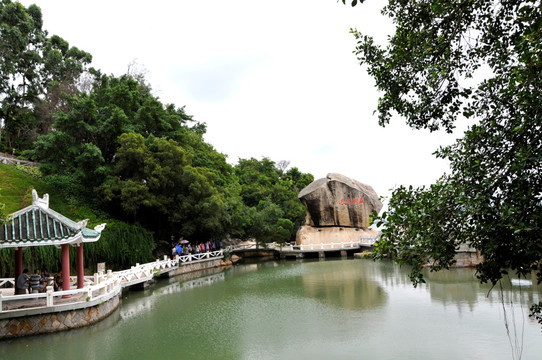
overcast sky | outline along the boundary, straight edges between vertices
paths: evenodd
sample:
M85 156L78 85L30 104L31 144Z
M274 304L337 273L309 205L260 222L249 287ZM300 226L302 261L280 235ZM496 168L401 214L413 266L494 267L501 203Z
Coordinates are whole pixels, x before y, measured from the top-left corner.
M272 1L232 0L110 1L39 0L21 2L26 6L35 2L42 10L45 30L94 55L92 65L107 74L122 75L134 61L147 72L146 76L156 95L164 102L186 107L186 112L207 125L206 140L234 164L241 158L269 158L274 161L286 160L303 172L312 173L316 179L325 177L327 173L336 172L370 185L382 196L389 196L389 189L401 184L418 186L430 184L448 169L448 163L431 155L440 145L451 143L455 136L409 129L398 116L385 128L378 127L375 109L379 95L373 81L359 64L354 54L355 40L348 29L355 28L383 43L393 29L391 22L379 14L382 1L371 1L353 8L335 0L276 0Z

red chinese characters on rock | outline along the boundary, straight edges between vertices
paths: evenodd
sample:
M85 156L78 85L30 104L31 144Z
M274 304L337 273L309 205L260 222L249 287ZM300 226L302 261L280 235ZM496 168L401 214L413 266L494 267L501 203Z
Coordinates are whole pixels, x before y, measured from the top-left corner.
M352 198L341 199L339 203L341 205L357 205L362 204L364 203L364 199L360 197L360 198Z

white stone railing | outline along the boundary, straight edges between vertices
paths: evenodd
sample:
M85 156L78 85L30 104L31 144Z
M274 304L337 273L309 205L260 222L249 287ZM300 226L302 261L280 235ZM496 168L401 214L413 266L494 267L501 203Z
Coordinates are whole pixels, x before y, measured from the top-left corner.
M240 250L255 249L259 248L256 243L250 243L248 244L242 244L232 245L231 248L233 250Z
M174 261L178 261L177 265L179 266L183 264L200 262L222 258L224 256L224 252L222 249L217 251L208 252L202 253L177 256L175 257Z
M14 287L15 286L15 282L14 278L0 278L0 287L4 287L4 285L8 284Z
M254 249L255 250L270 250L277 249L286 248L292 245L287 245L284 243L278 243L274 242L270 243L257 244L256 242L252 242L247 244L243 244L231 245L226 247L226 251L246 250Z
M93 279L94 285L90 282L86 282L83 288L70 290L54 291L52 286L48 286L46 293L38 293L4 296L0 291L0 314L10 312L21 311L21 308L17 309L5 310L3 305L13 301L27 300L24 306L25 311L36 309L58 308L58 306L64 305L72 309L87 307L91 304L99 303L110 299L120 293L121 289L121 285L120 278L114 274L110 269L106 274L101 273L94 275ZM59 300L67 297L73 298L75 300L61 303ZM45 298L45 303L37 300Z
M173 268L187 264L219 259L224 256L224 250L219 250L217 251L185 255L180 256L178 255L171 259L166 256L165 255L163 260L157 260L154 262L143 264L137 264L129 269L116 272L114 273L120 277L123 287L149 280L156 274L164 270L170 270Z
M290 245L283 246L280 248L284 251L292 251L323 250L332 250L336 249L338 250L343 249L360 248L360 242L349 241L351 242L331 243L310 244Z
M137 264L129 269L115 272L115 273L120 279L124 287L153 278L156 273L162 270L178 266L178 261L170 259L165 255L163 260L156 259L156 261L144 264Z
M373 246L377 240L378 241L380 238L380 234L379 234L375 236L360 236L360 245L363 246Z
M224 250L179 256L176 256L173 260L164 255L164 259L144 264L137 264L129 269L115 272L108 270L107 274L101 273L97 273L92 276L84 276L85 286L80 289L61 291L53 291L53 286L47 286L47 293L39 293L16 295L2 295L2 291L0 291L0 313L12 310L2 311L2 304L8 303L12 301L39 299L46 298L46 303L45 307L51 307L55 306L55 298L66 296L85 294L83 303L97 299L101 301L105 301L112 297L111 293L118 293L122 288L152 279L155 275L163 270L168 270L192 263L195 263L219 259L224 256ZM0 278L0 287L9 284L14 287L3 288L3 290L8 290L10 294L14 292L15 278ZM43 300L39 305L36 300L36 306L32 306L30 302L24 306L24 310L35 308L43 308ZM77 276L70 276L70 289L77 286ZM69 302L76 305L77 301Z
M8 155L2 154L4 155L0 155L0 163L8 165L20 165L35 166L39 166L39 163L36 163L31 161L19 159L16 157L9 155Z

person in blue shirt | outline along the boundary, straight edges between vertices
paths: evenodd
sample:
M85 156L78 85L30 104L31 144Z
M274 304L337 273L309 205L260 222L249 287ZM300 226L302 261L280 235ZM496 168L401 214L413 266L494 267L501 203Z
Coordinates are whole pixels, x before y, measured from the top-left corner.
M177 244L175 247L177 253L180 257L182 254L182 248L180 244Z

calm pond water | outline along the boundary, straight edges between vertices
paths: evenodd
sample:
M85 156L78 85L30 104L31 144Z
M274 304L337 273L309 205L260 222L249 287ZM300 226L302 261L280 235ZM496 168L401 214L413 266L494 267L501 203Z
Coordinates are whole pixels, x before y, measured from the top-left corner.
M488 296L489 287L478 284L472 269L460 269L439 273L427 274L429 283L414 289L407 278L407 271L389 262L373 262L369 260L326 260L274 262L241 265L222 271L199 273L200 278L178 277L161 281L150 289L142 292L124 292L120 309L109 318L93 326L66 332L0 342L0 358L53 360L70 359L323 359L512 359L512 350L505 326L505 318L499 289L493 289ZM514 281L503 293L510 330L524 331L516 340L523 343L523 359L542 359L542 332L540 326L528 318L524 304L539 300L542 296L541 289L526 282Z

